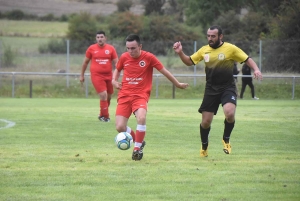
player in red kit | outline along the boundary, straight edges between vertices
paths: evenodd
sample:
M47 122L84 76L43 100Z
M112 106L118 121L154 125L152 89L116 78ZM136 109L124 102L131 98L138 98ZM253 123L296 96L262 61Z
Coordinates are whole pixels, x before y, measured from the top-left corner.
M132 160L141 160L143 156L143 149L146 144L144 140L146 132L146 123L147 105L149 100L152 87L153 71L154 67L156 69L166 77L178 88L184 89L189 85L186 83L180 83L161 63L152 53L143 51L139 36L134 34L132 34L126 37L126 44L127 52L122 54L113 73L112 83L115 88L119 89L117 101L118 102L116 110L116 130L119 132L127 132L131 134L135 143L132 155ZM127 126L128 120L132 113L135 115L137 122L136 133L131 128ZM121 71L123 71L122 83L118 82Z
M118 57L117 53L115 49L112 45L106 43L106 37L104 31L98 31L96 34L96 39L97 43L92 45L87 49L84 61L82 67L80 78L80 82L83 83L84 81L84 75L85 71L88 65L91 60L90 68L91 80L96 91L99 95L100 99L100 112L98 118L101 121L105 122L109 122L110 120L109 112L109 108L111 97L113 93L112 78L113 65L115 66L118 61Z

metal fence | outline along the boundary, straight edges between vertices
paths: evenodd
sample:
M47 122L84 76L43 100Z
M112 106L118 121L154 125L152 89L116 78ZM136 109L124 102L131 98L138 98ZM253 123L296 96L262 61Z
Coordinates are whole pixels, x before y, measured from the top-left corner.
M42 53L40 50L47 46L52 39L44 38L30 38L10 37L0 36L0 97L22 97L27 93L26 97L30 96L30 87L31 89L31 96L35 97L41 93L45 97L52 97L53 90L66 96L79 97L95 97L95 93L89 78L89 74L87 69L85 86L81 87L79 83L79 75L84 57L85 47L78 45L78 41L71 41L63 39L53 39L59 40L63 45L60 53ZM273 65L266 65L266 61L276 61L274 58L282 56L287 50L280 54L272 54L269 49L279 49L283 46L295 50L293 54L289 54L290 60L294 62L293 68L300 69L300 58L296 50L300 45L300 41L280 41L263 40L259 41L247 42L229 41L244 49L247 53L251 52L251 57L256 61L264 76L264 82L255 81L255 88L259 96L273 98L280 97L275 94L284 95L288 99L300 99L300 92L299 87L300 83L298 74L291 73L287 76L278 73L278 68ZM189 96L189 98L197 98L201 97L204 90L205 80L204 63L202 62L194 66L185 67L172 49L173 41L143 41L143 49L154 53L168 70L169 70L181 81L187 82L192 86L195 93L185 94L184 90L178 90L160 74L154 74L153 87L151 96L155 98L179 98ZM203 45L207 44L207 41L181 41L186 54L190 55ZM109 41L107 42L115 46L119 56L126 51L124 41ZM73 52L74 46L80 52ZM53 42L54 46L60 43ZM241 82L237 82L240 88ZM240 78L241 74L236 77Z
M92 41L82 44L82 42L63 39L31 38L5 37L0 35L0 72L4 71L9 72L9 68L18 67L20 68L17 70L12 70L10 71L22 72L56 72L62 69L68 73L79 72L77 67L81 65L87 46L95 42ZM279 68L284 67L284 71L296 72L300 67L300 60L299 53L300 41L286 41L264 40L260 40L258 41L229 41L242 49L252 57L257 63L262 72L284 72ZM151 52L158 56L163 56L169 58L174 57L178 59L175 55L172 49L173 41L143 41L143 49ZM184 51L187 55L191 55L202 46L207 44L207 40L201 40L197 41L181 41ZM107 41L115 47L119 56L126 51L124 41L120 40L113 41ZM199 74L199 69L203 68L203 64L201 61L193 70ZM52 53L47 52L47 48L52 49ZM163 62L164 65L169 68L170 66ZM286 64L291 65L290 67L284 66Z
M95 94L90 79L90 73L85 73L85 81L83 86L80 86L79 78L80 74L78 73L52 73L30 72L0 72L0 93L1 97L21 97L17 92L22 93L24 98L24 90L27 91L25 97L32 97L33 92L44 94L42 97L52 97L46 94L51 94L51 90L58 90L62 93L68 96L67 91L71 88L75 90L75 94L78 93L75 97L82 97L89 98L90 96L95 97L91 94ZM261 96L277 98L277 95L269 96L266 94L279 94L286 93L286 99L300 99L300 76L277 76L265 75L262 81L255 81L256 89L260 94ZM176 90L174 86L161 74L153 74L153 92L152 96L156 98L162 98L166 97L161 93L167 93L167 97L175 99L177 95L185 90ZM188 82L194 90L198 90L197 95L186 97L183 93L180 98L197 98L202 96L203 94L205 83L205 74L173 74L176 78L183 82ZM236 75L238 79L242 77L250 77L248 76ZM57 85L57 88L48 88L50 86ZM7 95L9 90L11 95ZM68 95L74 97L74 94ZM241 85L241 80L238 84ZM120 78L121 81L122 74ZM240 86L238 86L239 90Z

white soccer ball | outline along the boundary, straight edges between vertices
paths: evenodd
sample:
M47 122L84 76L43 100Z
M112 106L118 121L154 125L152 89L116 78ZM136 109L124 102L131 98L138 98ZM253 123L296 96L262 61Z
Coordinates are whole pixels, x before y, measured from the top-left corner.
M125 132L121 132L117 134L115 138L115 142L117 146L120 150L128 150L130 148L133 143L133 139L131 135L129 133Z

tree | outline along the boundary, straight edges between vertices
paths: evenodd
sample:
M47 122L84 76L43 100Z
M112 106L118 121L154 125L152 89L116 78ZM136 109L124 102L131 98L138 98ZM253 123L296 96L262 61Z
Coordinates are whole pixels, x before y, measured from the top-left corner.
M279 39L279 40L268 42L265 46L268 51L266 51L267 58L264 62L264 66L265 66L267 70L275 70L279 72L283 71L296 72L300 73L300 57L299 59L300 51L300 0L288 0L283 2L280 6L277 17L272 21L272 25L271 34L269 34L272 39Z
M94 17L90 14L86 12L83 12L78 15L73 16L69 21L68 29L67 34L68 39L74 40L87 41L91 41L91 39L95 37L95 34L97 30L97 23Z
M163 15L162 5L163 6L165 2L165 0L147 0L144 2L145 1L141 1L144 3L145 7L145 15L149 15L153 13L157 13L161 15Z
M186 24L193 26L197 26L201 25L202 27L206 27L208 26L221 15L222 12L225 12L229 10L233 10L237 13L239 12L241 8L244 4L244 0L220 0L216 1L198 0L180 0L178 1L182 4L187 4L187 6L185 10L185 14L187 18L186 22L188 23Z

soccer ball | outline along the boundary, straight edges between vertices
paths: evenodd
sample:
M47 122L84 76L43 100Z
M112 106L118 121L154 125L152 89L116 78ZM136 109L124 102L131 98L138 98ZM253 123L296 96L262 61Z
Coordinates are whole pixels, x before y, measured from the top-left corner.
M115 142L117 146L120 150L128 150L131 146L133 144L133 140L132 136L129 133L125 132L120 132L120 134L119 132L115 138Z

